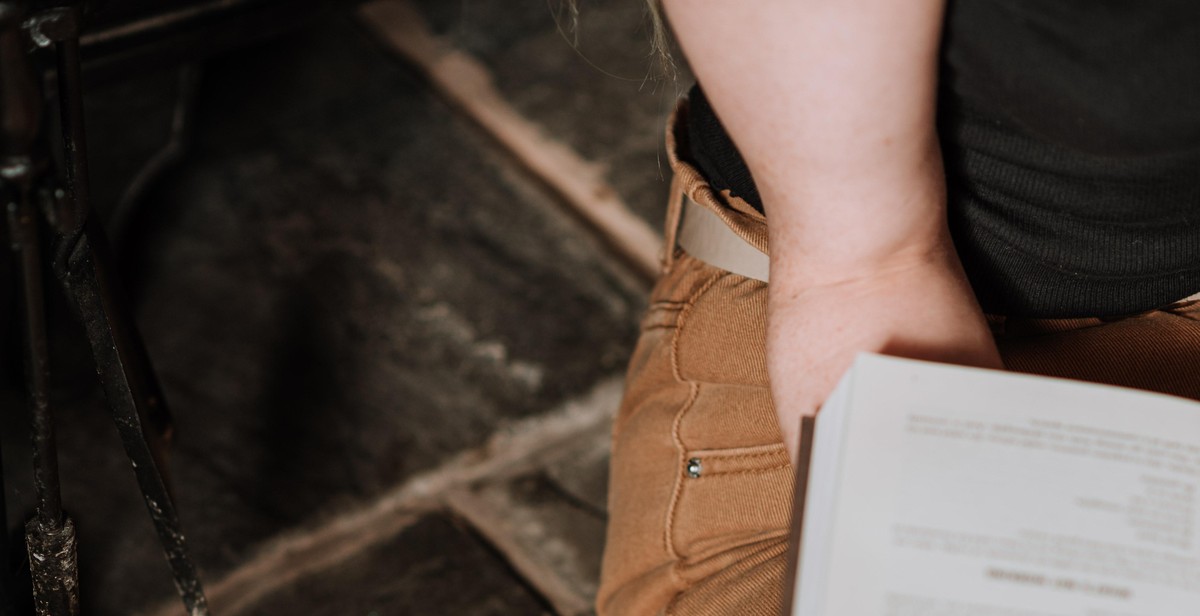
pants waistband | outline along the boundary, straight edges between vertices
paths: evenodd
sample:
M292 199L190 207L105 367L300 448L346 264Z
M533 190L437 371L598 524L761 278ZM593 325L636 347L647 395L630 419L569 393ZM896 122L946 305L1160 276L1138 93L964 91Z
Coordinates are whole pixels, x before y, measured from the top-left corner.
M682 205L681 220L675 242L692 256L720 269L764 282L769 282L769 257L736 234L724 221L713 212L684 196Z

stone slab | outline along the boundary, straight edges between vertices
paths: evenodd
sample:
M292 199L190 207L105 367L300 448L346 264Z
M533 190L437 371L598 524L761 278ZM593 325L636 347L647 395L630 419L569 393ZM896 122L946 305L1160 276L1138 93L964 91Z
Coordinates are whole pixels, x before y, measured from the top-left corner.
M426 90L420 80L346 17L207 64L201 88L196 142L186 161L152 192L139 241L126 246L128 285L143 333L178 423L172 470L186 531L204 575L212 579L244 559L258 544L279 532L316 522L481 442L506 421L536 415L624 368L644 300L641 290L579 224L475 130ZM98 397L85 359L60 361L70 378L58 398L64 496L80 530L83 600L89 615L128 614L171 595L171 584L103 402Z
M677 52L678 71L673 77L662 70L659 58L651 54L649 22L643 0L580 0L578 19L572 19L567 2L446 2L442 0L417 0L434 30L483 62L492 71L498 88L520 112L591 160L609 167L609 180L629 206L656 229L661 227L670 176L663 145L664 122L679 95L690 87L692 78Z

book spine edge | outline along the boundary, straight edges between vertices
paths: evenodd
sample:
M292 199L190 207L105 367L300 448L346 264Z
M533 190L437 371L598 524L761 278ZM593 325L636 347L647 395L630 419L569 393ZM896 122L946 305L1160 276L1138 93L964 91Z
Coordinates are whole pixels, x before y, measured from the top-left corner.
M811 462L815 429L815 416L804 416L801 421L801 432L796 469L791 528L789 540L789 556L781 616L792 616L799 577L799 563L805 505Z

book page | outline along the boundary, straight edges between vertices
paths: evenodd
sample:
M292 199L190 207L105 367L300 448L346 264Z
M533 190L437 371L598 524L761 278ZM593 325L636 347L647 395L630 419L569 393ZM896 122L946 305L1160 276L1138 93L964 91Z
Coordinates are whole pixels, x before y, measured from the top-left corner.
M902 616L1168 616L1200 614L1200 551L1196 539L1200 482L1200 404L1169 397L1100 386L871 356L856 364L843 444L839 486L833 497L823 614ZM801 569L811 565L802 551Z

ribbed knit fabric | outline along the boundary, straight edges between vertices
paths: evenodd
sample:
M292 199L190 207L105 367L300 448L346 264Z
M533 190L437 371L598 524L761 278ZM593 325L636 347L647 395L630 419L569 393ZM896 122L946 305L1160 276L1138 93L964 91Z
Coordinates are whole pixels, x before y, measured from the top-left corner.
M1200 291L1200 3L1176 0L1145 4L1108 0L977 0L951 1L948 7L938 117L947 177L951 227L959 254L982 306L988 313L1041 318L1126 315L1153 309ZM689 157L719 191L727 189L762 211L762 203L749 170L698 85L690 92Z
M1200 291L1200 152L1112 159L1087 155L1027 137L1005 125L960 108L941 127L948 186L950 223L957 249L981 305L990 313L1034 317L1106 316L1136 313L1155 308Z

